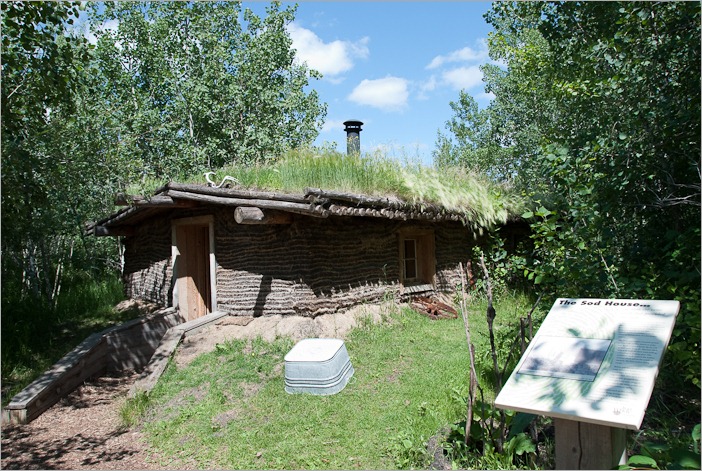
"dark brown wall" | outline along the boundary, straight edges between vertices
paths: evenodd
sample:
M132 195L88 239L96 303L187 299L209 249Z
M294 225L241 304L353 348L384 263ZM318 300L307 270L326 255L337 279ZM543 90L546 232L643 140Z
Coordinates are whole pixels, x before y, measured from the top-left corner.
M387 285L394 285L398 278L398 271L396 230L399 224L383 221L331 217L326 220L299 216L291 225L277 226L253 226L239 225L226 213L216 216L215 231L216 256L218 264L217 275L219 309L239 314L256 315L283 314L317 315L383 297Z
M386 293L399 291L399 263L398 230L413 228L434 228L436 244L436 287L443 291L453 291L460 283L457 268L459 262L465 262L474 243L471 233L459 223L430 224L415 222L401 222L375 218L341 217L318 218L295 216L293 223L286 225L240 225L233 220L234 208L214 208L209 212L215 216L215 248L217 287L217 310L239 315L297 315L314 316L381 299ZM128 240L125 256L125 279L127 283L127 293L130 297L147 299L167 306L171 305L172 281L171 256L171 218L163 217L141 227L135 236Z
M461 282L460 277L459 265L461 262L465 266L471 254L472 247L478 243L474 238L472 233L460 223L446 223L437 226L435 230L435 238L437 267L436 272L436 288L441 291L446 292L453 292L460 287Z
M144 223L138 227L134 236L125 239L124 268L124 276L126 295L131 298L147 300L165 306L172 306L171 287L172 270L171 263L171 228L169 219L161 218Z

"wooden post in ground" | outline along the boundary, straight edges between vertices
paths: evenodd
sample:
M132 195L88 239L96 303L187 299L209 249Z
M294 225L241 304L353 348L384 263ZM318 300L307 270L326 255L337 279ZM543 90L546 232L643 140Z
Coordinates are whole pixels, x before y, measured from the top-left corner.
M627 457L626 452L626 429L612 427L572 420L554 418L555 436L555 468L564 470L597 469L611 469L616 468L620 465L626 464Z

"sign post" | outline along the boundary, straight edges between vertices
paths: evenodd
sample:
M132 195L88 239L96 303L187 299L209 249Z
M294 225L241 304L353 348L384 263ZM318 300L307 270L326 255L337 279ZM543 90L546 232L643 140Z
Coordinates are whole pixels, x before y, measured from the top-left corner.
M626 430L639 430L644 417L663 355L669 341L680 306L679 301L559 298L554 304L510 377L496 398L495 405L500 408L553 417L556 435L556 469L610 469L626 462Z

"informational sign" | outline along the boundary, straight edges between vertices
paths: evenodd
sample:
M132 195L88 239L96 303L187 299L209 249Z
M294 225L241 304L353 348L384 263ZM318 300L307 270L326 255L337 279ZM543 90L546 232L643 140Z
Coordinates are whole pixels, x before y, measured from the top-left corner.
M496 406L501 408L621 428L638 430L641 426L665 349L669 341L680 306L679 301L600 299L579 299L559 298L553 306L510 377L495 400Z

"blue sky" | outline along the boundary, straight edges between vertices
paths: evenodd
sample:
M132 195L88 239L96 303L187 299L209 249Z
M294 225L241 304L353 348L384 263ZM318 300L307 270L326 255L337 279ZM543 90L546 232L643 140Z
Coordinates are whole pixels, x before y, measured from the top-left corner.
M348 2L326 1L299 1L295 21L288 27L298 59L324 74L321 80L312 80L310 85L328 106L326 122L314 144L336 143L338 151L346 152L346 138L343 122L350 119L361 120L364 124L360 137L362 153L381 152L392 158L418 160L430 166L438 130L445 131L445 122L452 117L450 102L458 100L460 90L465 89L484 108L491 99L485 92L479 67L489 61L486 40L491 29L482 16L490 9L491 2L451 1L364 1ZM263 17L270 1L245 1L243 5ZM294 2L282 2L286 7Z
M490 7L490 2L341 2L303 1L299 3L295 20L289 29L298 58L324 74L324 79L312 81L311 85L328 105L326 123L315 144L336 142L338 151L347 151L343 121L355 118L364 122L360 148L363 153L381 150L391 157L418 159L430 165L438 129L444 131L444 123L453 116L449 103L458 99L460 89L464 89L476 99L480 106L486 106L491 98L485 94L479 66L488 62L486 39L491 28L482 16ZM245 2L244 6L262 15L268 3Z

